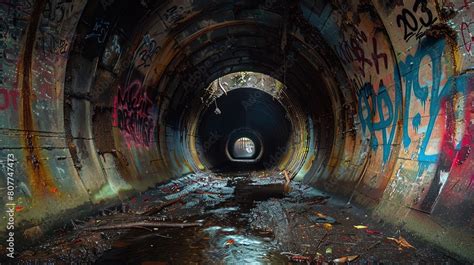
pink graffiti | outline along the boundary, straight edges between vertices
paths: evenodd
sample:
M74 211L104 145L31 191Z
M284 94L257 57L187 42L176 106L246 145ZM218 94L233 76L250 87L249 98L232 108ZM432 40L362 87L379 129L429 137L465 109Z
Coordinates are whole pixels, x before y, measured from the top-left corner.
M149 147L153 139L153 134L155 126L155 120L152 114L152 108L153 104L147 93L146 89L142 85L141 81L135 80L124 89L119 86L118 94L114 99L114 103L113 126L118 127L123 132L129 147L134 143L134 145Z
M18 95L19 95L18 91L14 90L8 90L4 88L0 88L0 111L3 111L8 109L11 108L16 111L18 108L17 103Z
M462 22L461 25L461 33L464 46L467 52L471 54L472 48L472 44L474 41L474 37L470 31L470 25L474 23L473 22L465 23L467 22Z

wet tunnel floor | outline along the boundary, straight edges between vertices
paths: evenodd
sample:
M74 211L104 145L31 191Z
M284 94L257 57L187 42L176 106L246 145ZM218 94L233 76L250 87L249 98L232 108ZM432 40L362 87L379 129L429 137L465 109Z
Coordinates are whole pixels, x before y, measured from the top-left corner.
M295 182L285 186L281 176L266 177L252 176L222 176L210 174L188 175L157 187L124 203L120 208L104 211L101 215L82 220L72 220L74 230L58 233L39 246L23 252L20 257L24 262L33 261L62 263L133 264L294 264L302 263L322 264L348 261L352 264L431 263L457 264L458 262L409 235L381 223L376 223L361 210L354 207L348 207L340 200L326 196L314 188ZM146 223L172 224L185 227L156 228L142 225ZM123 228L124 224L136 224L132 229Z

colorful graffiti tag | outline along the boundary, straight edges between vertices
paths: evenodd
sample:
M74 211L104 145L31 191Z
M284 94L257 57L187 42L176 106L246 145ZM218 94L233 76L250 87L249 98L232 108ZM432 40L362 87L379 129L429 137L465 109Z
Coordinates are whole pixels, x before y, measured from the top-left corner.
M155 120L153 116L153 104L140 80L135 80L126 87L124 88L119 87L118 94L114 99L114 103L113 126L118 127L124 134L128 145L130 146L133 142L135 145L149 147L154 138L153 134L155 126Z
M395 91L395 97L394 102L390 97L384 84L380 81L378 93L374 92L373 84L367 83L358 91L359 116L363 132L369 131L371 135L371 146L374 151L381 145L383 146L383 163L387 162L391 152L391 145L394 139L395 129L399 118L398 113L403 109L403 147L408 150L414 136L409 133L410 126L416 134L424 133L419 148L418 160L420 164L420 175L430 164L438 162L439 153L427 153L428 146L436 144L430 140L440 111L444 106L447 98L451 93L459 92L459 87L453 85L452 77L446 77L446 74L442 71L443 65L442 57L445 50L445 40L437 40L426 38L420 42L420 47L414 55L409 55L402 61L397 62L399 71L394 71ZM430 71L428 81L420 73L424 60L429 61ZM427 109L427 113L421 113L410 106L415 101ZM422 132L420 128L422 116L427 116L428 122ZM382 131L382 142L381 144L374 133ZM402 105L402 87L404 101Z
M376 131L382 131L383 160L385 164L388 160L391 152L391 145L394 139L400 106L402 101L401 96L401 90L396 88L396 95L395 102L392 101L385 86L381 79L379 87L378 93L375 92L372 84L367 83L358 91L359 117L364 135L367 129L371 134L371 142L370 144L373 150L377 149L379 145L378 139L375 135ZM375 113L378 113L378 122L374 122ZM388 112L386 116L384 113L384 107Z

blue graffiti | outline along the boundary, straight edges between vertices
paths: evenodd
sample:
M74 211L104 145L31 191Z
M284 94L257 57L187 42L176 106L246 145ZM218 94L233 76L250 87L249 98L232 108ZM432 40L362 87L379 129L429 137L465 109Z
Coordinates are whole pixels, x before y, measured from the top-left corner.
M404 62L399 62L399 66L400 72L404 73L405 89L405 99L406 105L404 109L403 138L403 145L406 150L411 145L411 139L408 133L408 120L410 116L410 110L409 105L411 98L412 90L416 100L419 100L424 107L430 94L429 119L425 135L421 143L418 159L420 162L420 174L426 169L429 164L438 162L438 154L425 154L441 107L442 101L447 97L453 85L452 77L448 78L444 86L441 86L442 70L442 56L445 49L445 40L437 40L426 38L421 42L414 56L409 55ZM431 58L431 71L432 81L431 94L428 86L421 86L419 72L420 64L425 57ZM414 117L412 124L416 131L421 122L421 116L418 112Z
M371 137L370 142L371 149L376 150L379 146L379 142L374 132L382 131L383 161L384 165L388 160L391 152L391 145L394 139L398 120L403 106L403 148L408 149L412 141L408 132L409 121L412 116L411 125L417 133L420 126L422 117L420 113L410 113L410 103L412 99L412 93L414 96L414 100L418 100L424 108L429 99L429 119L426 129L425 135L422 140L420 147L418 159L420 163L420 174L431 164L437 162L439 154L427 154L426 152L442 103L450 93L464 90L463 85L455 86L452 77L448 77L445 84L441 86L442 76L442 58L445 47L445 40L437 40L428 38L424 38L420 43L415 56L408 55L405 61L398 62L398 68L394 72L395 88L395 98L394 103L391 99L384 84L380 82L378 94L375 92L372 84L368 83L364 84L357 94L358 98L359 117L364 135L368 129ZM431 69L432 83L431 87L420 84L420 75L419 71L422 60L428 57L431 61L430 65ZM405 88L404 100L402 104L402 82L404 82ZM373 122L377 114L380 122ZM388 110L384 114L384 109Z
M368 128L371 135L370 147L374 150L378 149L379 143L374 133L377 131L382 131L383 160L384 164L388 161L391 151L391 145L394 140L398 118L400 106L402 102L401 97L401 90L396 89L395 96L395 105L392 101L383 82L380 81L378 94L375 92L372 84L366 83L358 92L359 116L364 134ZM378 114L379 122L373 122L373 121L376 112ZM386 115L384 112L384 107L389 111ZM366 114L362 110L366 109ZM369 103L369 98L371 102Z
M418 132L418 129L421 123L421 117L420 113L417 113L414 117L413 116L412 125L415 130L415 132Z

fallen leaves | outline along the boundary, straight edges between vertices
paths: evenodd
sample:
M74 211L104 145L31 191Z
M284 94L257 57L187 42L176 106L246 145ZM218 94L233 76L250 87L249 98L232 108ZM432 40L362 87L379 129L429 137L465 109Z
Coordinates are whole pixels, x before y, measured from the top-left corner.
M312 220L317 223L331 223L331 224L336 222L336 219L332 217L326 215L319 212L315 212L314 214L318 217Z
M391 240L397 243L399 247L399 249L407 248L411 248L415 249L416 248L412 245L405 239L401 236L400 235L398 239L391 237L387 237L388 240Z
M346 256L338 258L333 260L334 263L343 263L350 262L355 260L360 256L356 255L352 255L350 256Z
M382 232L376 230L366 229L366 233L370 235L382 235Z
M291 262L292 261L301 262L308 262L312 259L311 258L307 256L298 255L294 255L290 257Z
M354 225L353 227L357 229L367 229L368 227L369 226L361 225Z
M329 223L325 223L324 222L323 227L326 231L331 231L333 229L333 225Z
M232 245L235 244L235 240L233 239L229 239L223 244L226 246Z
M326 254L332 254L333 251L331 247L327 247L325 251Z

